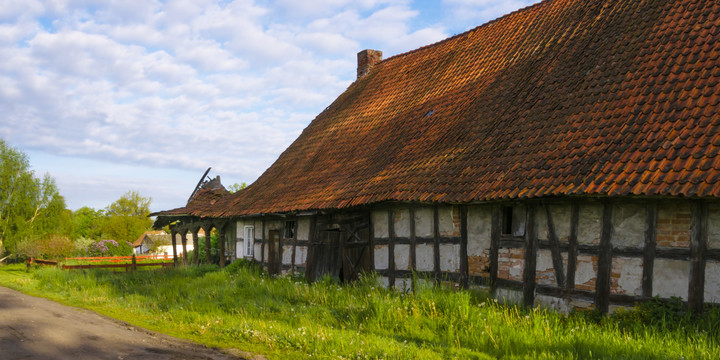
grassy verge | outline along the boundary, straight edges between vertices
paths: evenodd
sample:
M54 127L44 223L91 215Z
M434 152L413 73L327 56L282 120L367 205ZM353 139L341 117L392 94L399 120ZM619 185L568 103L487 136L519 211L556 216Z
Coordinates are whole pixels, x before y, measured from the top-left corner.
M499 305L480 293L420 287L413 295L383 290L369 277L351 286L340 286L329 279L309 285L300 279L291 277L271 278L252 267L234 264L225 270L210 266L120 274L103 271L63 271L52 268L37 269L28 275L23 267L0 267L0 284L33 294L45 296L68 304L85 307L154 330L217 347L235 348L267 355L271 358L353 358L434 359L449 358L472 359L504 358L511 359L595 359L599 358L646 359L716 359L720 353L720 313L714 310L699 318L692 318L675 305L657 304L603 318L581 313L567 316L541 310Z

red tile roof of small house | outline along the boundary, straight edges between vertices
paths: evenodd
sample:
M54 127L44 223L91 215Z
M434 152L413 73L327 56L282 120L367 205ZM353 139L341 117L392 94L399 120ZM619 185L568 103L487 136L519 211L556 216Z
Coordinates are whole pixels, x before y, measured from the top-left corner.
M720 1L547 0L445 40L383 61L354 83L308 125L306 129L252 185L211 205L207 203L190 211L194 215L218 217L347 207L385 201L447 202L456 203L554 196L652 196L719 197L720 189Z

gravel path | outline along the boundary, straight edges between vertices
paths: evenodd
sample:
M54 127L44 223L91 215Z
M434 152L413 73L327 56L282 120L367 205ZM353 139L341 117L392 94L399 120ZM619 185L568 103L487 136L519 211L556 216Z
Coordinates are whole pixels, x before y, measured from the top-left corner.
M152 359L200 359L219 360L243 358L190 342L140 328L121 321L104 316L91 311L67 306L42 298L34 297L0 286L0 359L131 359L135 360ZM244 356L251 355L239 353Z

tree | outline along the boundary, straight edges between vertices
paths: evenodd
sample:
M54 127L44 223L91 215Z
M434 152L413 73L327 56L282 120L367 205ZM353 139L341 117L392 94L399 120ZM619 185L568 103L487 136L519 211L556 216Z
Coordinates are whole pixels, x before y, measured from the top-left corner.
M151 202L151 198L141 196L137 191L128 191L105 209L105 218L103 222L102 231L102 236L119 241L126 241L131 243L139 237L142 233L151 228L152 222L148 215L150 214L149 207Z
M245 189L248 185L244 182L239 184L237 183L235 183L229 186L227 189L230 193L234 193L241 190Z
M53 234L68 235L70 230L66 221L68 217L64 199L59 193L54 180L51 176L46 174L42 180L35 177L30 167L27 155L7 144L4 140L0 138L0 244L7 250L14 254L17 243L24 239L38 239Z
M72 214L72 223L73 227L72 234L73 239L85 238L89 239L98 240L102 237L102 223L104 220L105 214L103 210L98 210L88 207L83 207L76 210Z

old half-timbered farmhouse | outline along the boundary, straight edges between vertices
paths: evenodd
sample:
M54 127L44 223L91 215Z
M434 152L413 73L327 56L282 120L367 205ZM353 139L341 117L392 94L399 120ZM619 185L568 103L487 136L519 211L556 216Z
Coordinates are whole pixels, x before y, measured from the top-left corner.
M491 288L497 296L531 305L545 303L560 309L594 306L604 312L653 297L682 297L693 311L720 300L720 2L691 0L646 1L630 0L547 0L434 44L382 60L381 52L369 50L358 53L358 79L309 124L293 144L247 189L209 201L193 201L186 207L157 214L161 224L173 222L176 232L204 228L222 233L232 257L255 259L273 272L300 271L312 280L327 274L346 280L356 279L359 273L375 271L387 286L410 289L413 273L422 279Z

